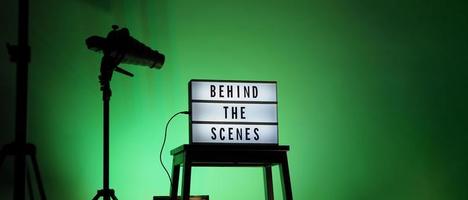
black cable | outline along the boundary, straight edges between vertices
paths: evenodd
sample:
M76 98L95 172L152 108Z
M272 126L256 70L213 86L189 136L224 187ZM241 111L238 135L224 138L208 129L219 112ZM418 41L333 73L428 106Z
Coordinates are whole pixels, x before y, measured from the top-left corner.
M167 123L166 123L164 136L162 145L160 151L159 157L161 165L166 173L168 177L170 184L171 188L172 186L172 180L170 175L167 169L164 164L162 159L162 155L165 145L167 136L167 132L168 126L173 118L180 114L189 114L189 112L187 111L182 111L175 114L169 119Z

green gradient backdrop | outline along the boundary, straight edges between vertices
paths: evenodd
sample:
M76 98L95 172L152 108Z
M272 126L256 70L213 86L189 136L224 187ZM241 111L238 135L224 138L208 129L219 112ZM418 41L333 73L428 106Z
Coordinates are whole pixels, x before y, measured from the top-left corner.
M101 186L101 144L101 95L97 78L100 56L86 49L84 39L91 35L106 35L113 23L128 27L134 37L167 55L167 63L161 71L155 71L135 66L125 66L137 76L129 78L116 74L112 82L113 94L111 104L111 184L120 199L150 199L152 195L168 194L169 184L158 162L158 154L165 122L173 113L187 109L187 82L193 78L265 80L278 80L280 143L291 145L290 162L294 196L300 200L314 199L327 200L397 199L408 200L468 200L468 110L467 106L468 94L468 6L466 1L329 1L323 0L283 1L157 0L78 1L44 0L31 2L31 34L32 58L29 82L29 140L38 146L40 163L49 199L90 199ZM263 199L262 171L258 168L196 168L193 172L193 194L209 194L214 200ZM8 62L6 48L0 48L1 80L1 145L11 141L14 134L14 116L15 66ZM1 42L16 41L16 0L3 1L1 8ZM169 130L168 150L188 142L187 117L178 117ZM12 199L12 160L8 160L0 170L0 199ZM167 150L164 161L169 165L171 160ZM275 183L275 192L280 196L280 185Z

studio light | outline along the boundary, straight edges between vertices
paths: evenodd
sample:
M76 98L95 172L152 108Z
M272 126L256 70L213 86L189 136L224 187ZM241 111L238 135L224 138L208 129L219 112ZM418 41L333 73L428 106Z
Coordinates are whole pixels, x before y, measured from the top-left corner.
M109 56L113 58L117 63L132 64L136 65L147 66L151 68L156 68L160 69L163 65L165 60L165 56L157 51L150 48L137 40L131 36L127 28L118 29L118 26L114 25L112 31L107 35L107 39L99 36L92 36L86 39L86 44L88 49L99 52L103 52L105 56Z

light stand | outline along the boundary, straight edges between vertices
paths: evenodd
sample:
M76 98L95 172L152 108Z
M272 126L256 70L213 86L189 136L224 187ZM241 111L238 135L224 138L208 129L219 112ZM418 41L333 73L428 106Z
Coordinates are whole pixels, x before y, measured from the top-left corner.
M36 146L27 142L27 108L28 74L28 66L30 59L30 48L28 42L28 29L29 7L29 0L19 0L18 19L18 45L11 45L7 44L7 46L11 61L17 63L16 94L16 111L15 134L15 141L3 147L0 153L0 167L7 155L11 155L14 156L14 189L13 200L24 200L26 196L25 186L26 176L26 155L30 156L38 187L40 196L42 200L46 199L45 193L41 179L39 168L36 156ZM29 175L28 176L29 195L32 200L33 196Z
M104 200L111 200L109 199L117 200L114 190L109 188L109 108L110 98L112 94L110 84L113 72L116 69L123 70L117 67L119 62L110 56L104 55L101 62L101 66L99 80L101 87L103 102L103 189L99 190L95 196L94 196L93 200L97 200L102 196ZM127 71L126 75L132 76L134 75L128 72Z
M123 63L143 65L152 68L161 68L164 62L164 55L163 55L139 42L130 36L128 29L119 29L117 25L112 26L113 30L108 35L106 39L98 36L91 36L86 41L88 48L95 51L102 51L104 55L101 61L99 80L101 87L103 102L103 188L97 191L97 193L93 198L93 200L98 200L101 196L105 200L117 200L114 190L109 188L109 106L110 98L112 94L110 84L111 79L114 71L121 73L128 76L133 77L133 74L117 66L118 64Z

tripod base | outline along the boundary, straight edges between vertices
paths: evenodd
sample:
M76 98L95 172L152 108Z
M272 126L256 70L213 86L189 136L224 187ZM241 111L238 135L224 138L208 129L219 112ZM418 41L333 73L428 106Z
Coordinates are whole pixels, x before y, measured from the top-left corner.
M7 155L15 156L19 153L24 153L25 156L30 156L33 166L34 173L36 178L37 184L39 191L40 196L42 200L46 200L46 197L45 192L40 174L39 167L36 156L36 147L32 144L19 145L15 143L10 143L12 144L8 144L3 147L0 153L0 167ZM28 185L30 186L30 182ZM30 190L32 189L31 187ZM34 194L29 194L32 195Z
M101 189L103 190L98 190L96 195L94 196L92 200L97 200L101 197L103 197L104 200L108 200L112 199L113 200L118 200L113 189Z

